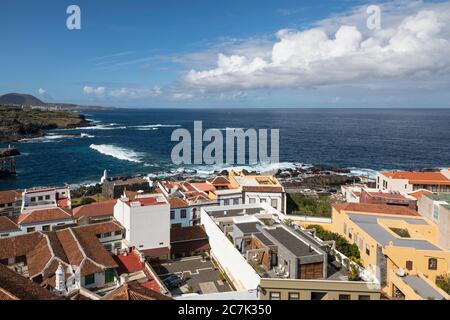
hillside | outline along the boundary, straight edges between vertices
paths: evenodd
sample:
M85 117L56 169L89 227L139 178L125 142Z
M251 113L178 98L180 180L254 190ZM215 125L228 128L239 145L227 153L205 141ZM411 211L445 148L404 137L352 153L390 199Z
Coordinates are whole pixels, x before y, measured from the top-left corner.
M27 106L40 107L41 109L69 111L90 110L108 110L115 109L112 107L99 106L83 105L72 104L66 103L48 103L41 100L37 98L32 95L19 93L9 93L4 95L0 96L0 105L21 106Z
M26 94L14 93L11 93L0 96L0 104L5 105L19 105L32 106L30 105L37 106L43 106L47 104L45 103L39 99L31 95Z
M46 130L61 128L62 129L78 127L90 126L91 124L86 120L84 116L76 113L64 111L45 111L36 109L15 107L16 106L0 106L0 142L13 142L21 139L37 137L45 135Z

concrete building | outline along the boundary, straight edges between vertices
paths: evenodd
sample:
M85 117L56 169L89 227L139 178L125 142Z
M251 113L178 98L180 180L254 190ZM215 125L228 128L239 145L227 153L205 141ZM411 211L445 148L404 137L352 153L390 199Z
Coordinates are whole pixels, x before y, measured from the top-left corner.
M428 194L422 197L418 202L418 211L420 215L427 218L435 224L438 230L438 235L437 244L447 250L450 250L450 194L442 194Z
M132 178L121 178L107 179L103 181L102 188L102 195L107 199L115 199L119 198L123 195L125 190L130 191L142 191L146 193L152 192L152 185L150 181L146 178L142 177L134 177Z
M22 205L22 192L14 190L11 190L7 191L0 191L0 216L8 216L10 217L17 216L20 212Z
M176 197L170 196L168 201L170 205L170 221L172 227L188 227L193 225L190 206L185 200Z
M67 209L71 209L70 189L68 185L63 187L51 188L41 188L25 189L22 195L22 206L21 211L32 210L37 209L54 208L59 207Z
M378 172L376 180L376 189L410 193L422 189L428 190L434 192L450 192L450 169L444 169L439 172Z
M286 213L286 194L284 188L274 176L252 175L246 175L242 172L238 173L229 170L228 180L230 181L229 189L239 189L242 193L242 203L247 204L251 204L266 203L282 213Z
M364 267L376 275L382 286L384 294L389 298L412 299L448 299L448 295L437 287L434 283L437 277L448 272L450 265L450 252L437 245L437 228L428 220L420 216L414 211L404 207L383 205L346 203L334 205L332 211L332 230L342 235L350 242L358 245ZM407 283L418 284L421 294L417 294ZM431 297L425 296L426 292L435 292Z
M320 293L322 299L331 299L346 298L353 299L364 298L376 300L380 298L380 288L378 284L364 281L349 281L345 269L340 270L329 263L328 256L331 246L303 230L292 228L279 222L288 218L266 203L231 206L219 206L202 208L201 218L208 236L211 249L211 256L217 263L220 269L226 274L227 278L239 292L250 292L257 289L260 299L283 300L287 299L308 300L316 298L315 292Z
M170 230L171 226L170 219L170 205L166 198L161 194L152 194L144 195L137 195L133 200L123 197L118 200L114 208L114 217L125 229L125 242L127 247L134 247L145 256L155 258L167 259L170 252Z

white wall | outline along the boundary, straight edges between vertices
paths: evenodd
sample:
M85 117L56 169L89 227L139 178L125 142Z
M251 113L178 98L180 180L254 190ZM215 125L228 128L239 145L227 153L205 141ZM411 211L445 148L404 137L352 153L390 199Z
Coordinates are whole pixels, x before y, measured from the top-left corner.
M209 237L209 241L211 248L211 253L232 281L237 290L249 290L256 289L260 282L260 278L253 268L248 264L246 260L233 245L207 213L202 208L201 213L201 222L204 226Z
M129 205L120 199L114 208L114 216L118 222L122 224L126 230L126 236L125 238L130 246L134 246L139 250L143 250L164 247L170 247L170 207L168 203L155 205L139 206Z

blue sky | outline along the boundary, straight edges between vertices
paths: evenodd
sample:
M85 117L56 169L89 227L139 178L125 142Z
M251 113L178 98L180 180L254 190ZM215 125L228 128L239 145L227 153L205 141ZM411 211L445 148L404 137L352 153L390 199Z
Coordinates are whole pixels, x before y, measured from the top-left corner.
M448 27L441 23L450 16L449 2L390 1L377 3L382 10L382 30L367 30L365 9L370 3L362 1L212 0L135 0L47 1L17 0L0 3L0 93L20 92L33 94L46 101L68 102L126 107L448 107L450 62L445 57L450 56L446 42L450 39ZM76 3L81 9L82 30L67 30L66 25L66 7Z

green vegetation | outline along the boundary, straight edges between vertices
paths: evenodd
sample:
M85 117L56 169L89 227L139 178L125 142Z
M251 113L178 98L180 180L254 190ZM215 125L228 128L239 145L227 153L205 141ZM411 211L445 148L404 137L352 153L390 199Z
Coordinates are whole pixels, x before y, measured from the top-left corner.
M390 228L390 230L391 230L399 236L403 238L410 238L410 235L407 229L397 228Z
M355 263L352 263L354 264L348 263L348 280L351 281L358 281L360 280L359 271L359 266L362 266L362 261L359 259L351 256L350 261Z
M44 111L35 109L6 106L0 106L0 118L2 120L0 124L0 141L16 141L25 138L36 137L45 134L45 130L48 130L60 128L70 128L89 125L88 121L85 120L84 116L71 112L49 111Z
M316 197L307 195L300 193L293 193L291 194L287 194L287 210L288 214L300 215L320 217L331 217L331 203L329 197L325 196Z
M444 291L449 294L450 294L450 273L448 273L437 277L436 280L436 285Z
M101 194L98 194L87 197L88 196L84 196L77 198L72 198L71 200L72 206L73 208L91 203L105 200L105 199Z
M340 252L349 258L353 258L360 259L360 254L358 246L354 244L350 244L345 238L337 233L332 232L324 230L322 226L316 225L309 225L308 228L316 228L316 236L324 241L329 241L334 240L336 243L336 250Z

